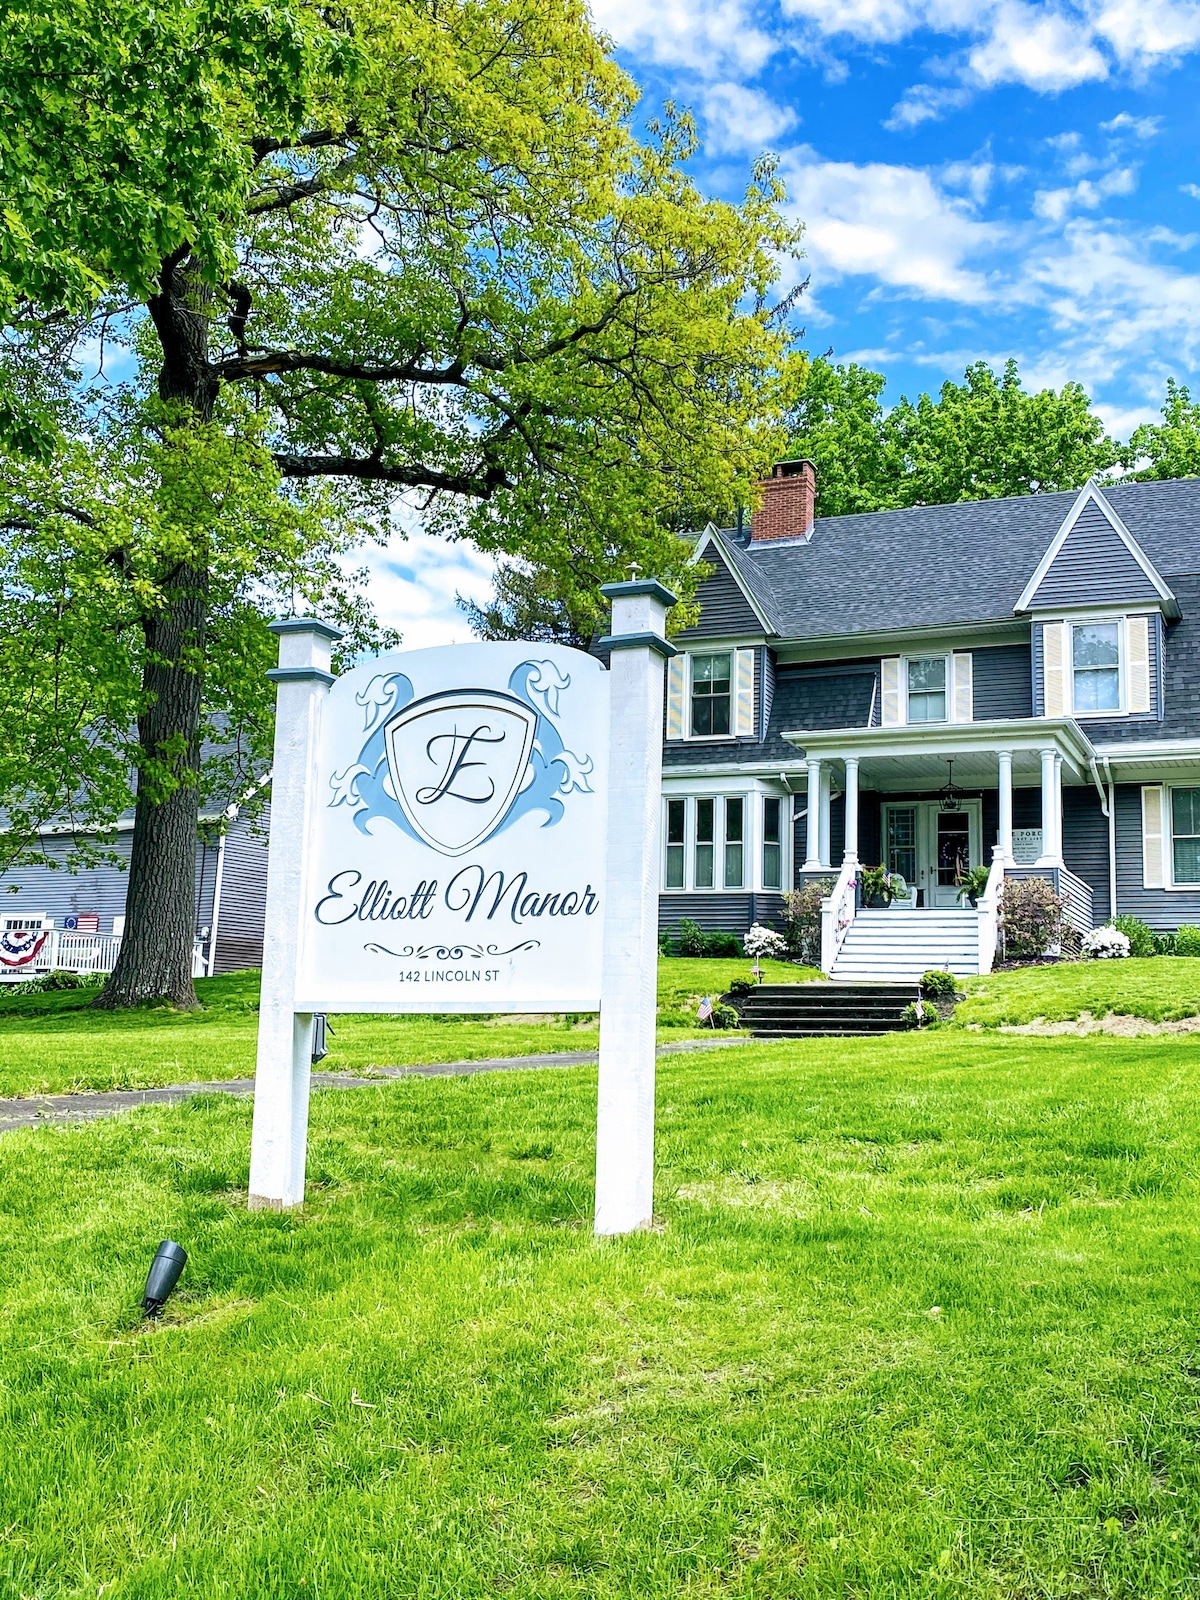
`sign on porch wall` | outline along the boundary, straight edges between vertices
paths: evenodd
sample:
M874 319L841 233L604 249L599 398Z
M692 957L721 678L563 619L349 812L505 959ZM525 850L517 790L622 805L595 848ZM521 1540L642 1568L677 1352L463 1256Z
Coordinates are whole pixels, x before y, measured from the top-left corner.
M1042 828L1013 829L1012 833L1012 847L1014 864L1020 866L1035 865L1042 854Z
M443 1013L601 1011L597 1119L596 1230L623 1233L652 1220L658 882L664 666L676 649L665 639L665 616L676 597L652 579L604 586L614 606L609 668L582 652L551 645L490 643L390 654L335 677L329 665L338 630L313 618L274 623L280 642L267 897L249 1194L250 1209L291 1207L303 1203L314 1019L321 1012Z
M308 891L298 963L296 1010L467 1012L597 1010L600 1006L608 743L607 674L600 662L577 651L549 645L481 644L443 647L382 657L352 671L334 683L324 708Z

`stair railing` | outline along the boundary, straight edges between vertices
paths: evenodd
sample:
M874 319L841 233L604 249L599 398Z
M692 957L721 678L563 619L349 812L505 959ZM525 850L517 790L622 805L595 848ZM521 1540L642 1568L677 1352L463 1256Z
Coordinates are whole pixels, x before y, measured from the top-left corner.
M996 845L985 891L977 902L978 928L978 970L980 974L989 974L994 963L998 941L999 929L1000 900L1003 890L1005 869L1007 861L1000 848Z
M830 975L849 928L855 917L858 864L856 860L844 861L832 892L821 903L822 934L821 943L821 970L826 976Z

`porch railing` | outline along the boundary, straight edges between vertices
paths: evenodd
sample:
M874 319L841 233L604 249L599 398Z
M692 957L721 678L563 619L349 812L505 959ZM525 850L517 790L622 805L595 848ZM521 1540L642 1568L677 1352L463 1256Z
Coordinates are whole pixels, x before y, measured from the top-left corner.
M120 935L81 934L68 930L49 929L45 940L32 960L19 966L4 969L2 979L9 982L42 976L51 971L69 971L81 974L109 974L114 970L121 943ZM193 947L192 973L195 978L207 975L208 967L204 942L196 938Z
M856 861L844 862L831 894L821 901L822 928L821 955L821 970L827 976L831 974L838 954L856 914L856 895L858 876L858 865Z
M991 972L995 958L999 933L1000 899L1002 895L1006 862L997 846L984 893L977 902L978 928L978 972L983 975Z

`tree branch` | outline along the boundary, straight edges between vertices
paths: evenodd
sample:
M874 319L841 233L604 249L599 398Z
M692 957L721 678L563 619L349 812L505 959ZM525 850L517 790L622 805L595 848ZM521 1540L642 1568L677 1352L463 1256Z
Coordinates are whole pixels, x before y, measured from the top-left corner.
M273 459L283 477L302 479L335 476L457 494L480 500L489 500L497 490L510 486L510 479L503 469L494 465L487 466L482 474L448 473L427 467L390 465L378 459L341 456L304 456L276 453Z

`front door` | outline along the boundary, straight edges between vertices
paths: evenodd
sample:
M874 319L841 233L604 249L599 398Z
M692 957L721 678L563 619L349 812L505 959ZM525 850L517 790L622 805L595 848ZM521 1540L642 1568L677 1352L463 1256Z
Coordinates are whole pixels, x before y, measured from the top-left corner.
M954 908L959 905L957 879L981 861L981 802L967 799L953 812L942 811L936 800L899 804L887 803L884 808L885 863L891 871L899 872L920 894L920 903L926 907Z

